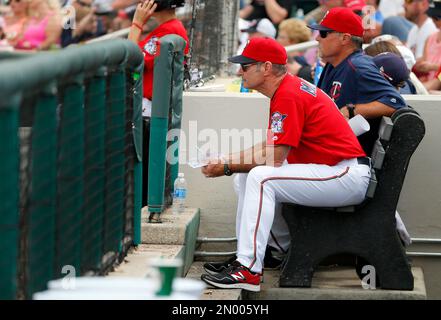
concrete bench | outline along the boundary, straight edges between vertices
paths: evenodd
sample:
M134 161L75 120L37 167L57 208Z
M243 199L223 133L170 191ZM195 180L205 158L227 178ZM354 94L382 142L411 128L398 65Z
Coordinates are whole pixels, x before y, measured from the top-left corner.
M383 117L379 130L379 135L371 155L372 161L371 179L365 201L357 206L333 208L308 207L299 205L284 203L282 213L289 227L291 238L291 246L278 283L282 287L310 287L314 271L320 263L326 258L340 254L351 254L361 258L356 266L358 275L362 277L361 269L367 263L375 268L378 286L384 289L401 290L414 290L414 281L406 255L396 230L395 212L410 159L425 134L425 125L418 113L409 107L395 111L391 118Z

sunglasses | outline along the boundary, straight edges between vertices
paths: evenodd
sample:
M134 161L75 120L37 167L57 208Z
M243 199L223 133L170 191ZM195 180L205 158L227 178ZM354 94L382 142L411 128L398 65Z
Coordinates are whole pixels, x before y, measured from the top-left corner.
M88 8L92 7L92 4L91 3L87 3L80 0L76 0L76 4L77 2L80 6L84 7L88 7Z
M259 62L254 62L256 63L242 64L241 63L241 67L244 72L248 72L246 71L253 65L257 64Z
M12 3L13 2L19 3L22 1L20 0L9 0L4 2L6 3L4 4L8 5Z
M319 30L320 37L324 39L325 38L327 37L329 33L337 33L337 31L331 30Z
M414 2L419 1L421 0L405 0L404 2L407 4L412 4Z

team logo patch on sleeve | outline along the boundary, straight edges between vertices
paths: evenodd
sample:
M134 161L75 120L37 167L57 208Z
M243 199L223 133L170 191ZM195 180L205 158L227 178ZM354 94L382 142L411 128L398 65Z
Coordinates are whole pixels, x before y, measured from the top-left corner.
M308 82L303 82L302 80L301 84L300 89L301 90L307 93L312 95L312 96L316 97L316 93L317 87Z
M156 54L157 50L157 45L158 37L154 36L146 43L144 47L144 51L153 56L154 55Z
M283 121L286 119L287 115L284 115L278 112L274 112L271 116L271 132L276 133L283 133Z

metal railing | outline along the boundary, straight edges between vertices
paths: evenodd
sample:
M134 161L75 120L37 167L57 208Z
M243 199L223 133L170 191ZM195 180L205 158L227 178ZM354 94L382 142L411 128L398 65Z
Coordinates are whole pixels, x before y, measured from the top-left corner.
M288 46L285 47L287 53L299 51L305 51L311 48L319 47L318 46L318 41L314 40L306 42L305 42Z

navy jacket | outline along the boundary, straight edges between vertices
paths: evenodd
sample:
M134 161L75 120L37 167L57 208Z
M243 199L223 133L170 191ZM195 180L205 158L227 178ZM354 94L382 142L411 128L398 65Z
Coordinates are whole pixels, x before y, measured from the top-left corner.
M319 81L318 86L332 98L340 109L348 104L363 104L377 101L396 109L405 107L406 103L399 93L381 74L370 56L365 55L361 50L357 50L335 67L328 63L324 68ZM370 131L358 137L366 153L370 156L373 144L377 138L378 128L381 119L369 120L371 127Z

